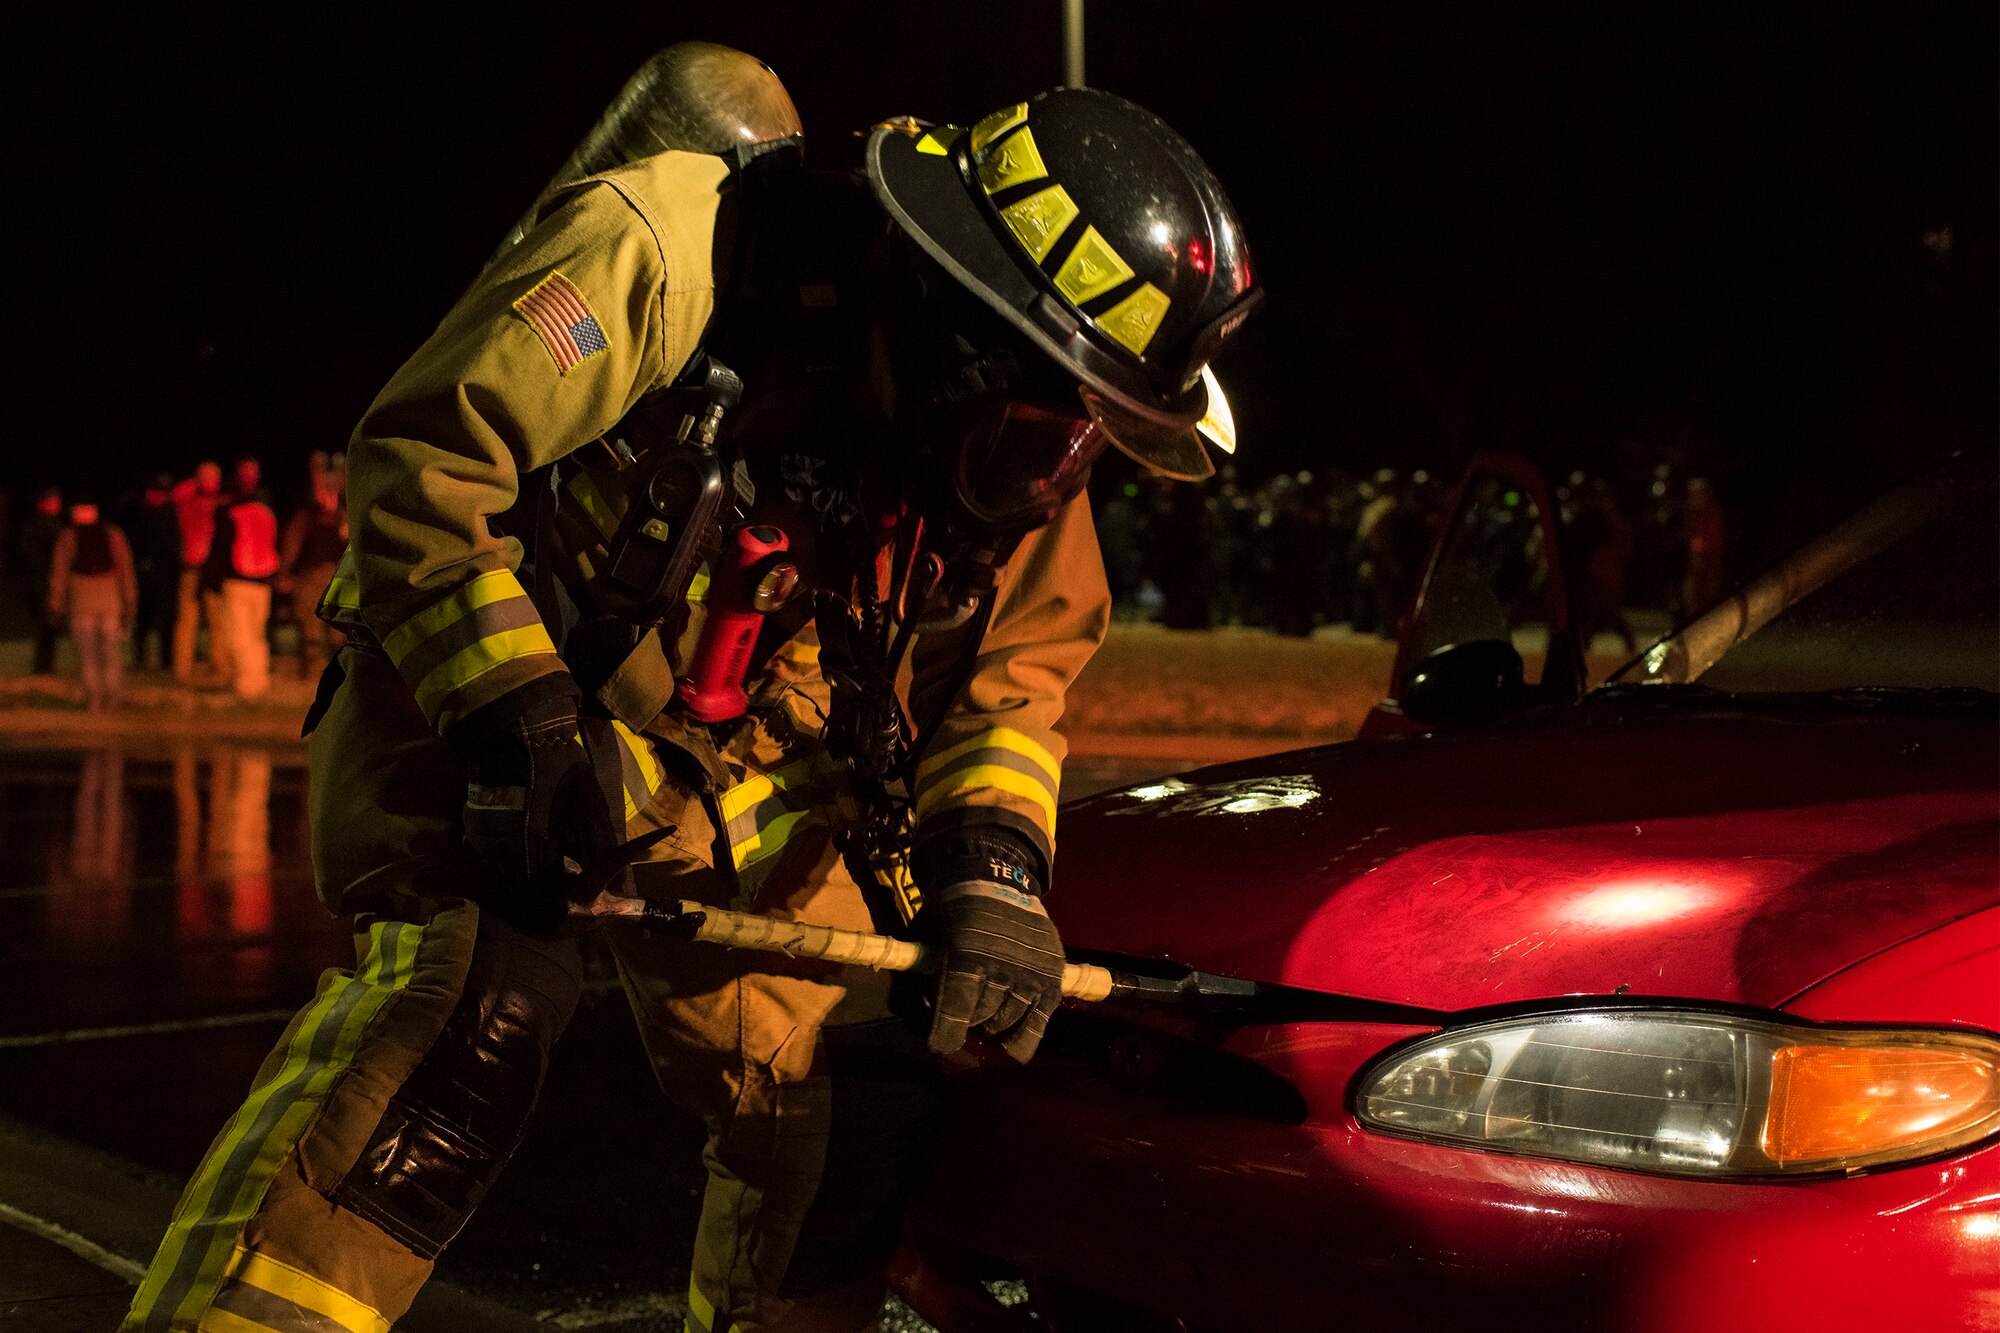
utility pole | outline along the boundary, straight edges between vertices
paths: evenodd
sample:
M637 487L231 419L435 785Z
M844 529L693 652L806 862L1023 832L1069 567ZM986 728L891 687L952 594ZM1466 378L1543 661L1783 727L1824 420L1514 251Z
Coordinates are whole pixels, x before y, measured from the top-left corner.
M1073 88L1085 87L1084 58L1084 0L1062 0L1063 12L1064 79L1063 86Z

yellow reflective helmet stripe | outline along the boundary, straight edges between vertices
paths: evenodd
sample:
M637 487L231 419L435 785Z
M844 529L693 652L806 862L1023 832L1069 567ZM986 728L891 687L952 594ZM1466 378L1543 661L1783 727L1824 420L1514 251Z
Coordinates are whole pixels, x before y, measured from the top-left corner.
M1093 225L1083 233L1054 276L1055 285L1073 304L1080 305L1112 290L1135 276L1134 271Z
M1027 104L1022 102L989 115L977 123L971 131L970 146L975 155L981 155L996 138L1015 126L1025 122L1028 114Z
M1011 187L1025 184L1045 178L1048 172L1030 127L1025 127L979 158L977 169L982 186L990 196Z
M1031 194L1000 210L1000 214L1019 243L1038 264L1045 259L1061 235L1079 215L1080 210L1063 186L1056 184Z
M1050 175L1028 120L1025 102L982 120L971 132L973 159L982 188L988 196L1046 179ZM1043 264L1082 212L1062 183L1052 183L999 209L1000 216L1016 241L1037 265ZM1087 226L1052 278L1058 290L1078 308L1115 290L1136 277L1136 271L1094 226ZM1143 355L1171 305L1171 297L1148 281L1090 322L1136 355Z
M917 142L916 151L922 154L942 156L948 155L951 148L966 132L961 126L942 126L925 133Z
M1149 281L1093 321L1109 336L1136 354L1143 354L1171 303L1171 299Z

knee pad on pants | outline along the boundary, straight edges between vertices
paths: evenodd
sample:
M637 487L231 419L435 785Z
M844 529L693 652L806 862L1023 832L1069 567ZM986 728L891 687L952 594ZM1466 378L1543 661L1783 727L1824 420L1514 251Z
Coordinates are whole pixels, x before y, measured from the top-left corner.
M420 1257L433 1260L459 1231L518 1145L539 1092L551 1049L573 1013L581 988L581 962L574 940L548 940L527 936L487 913L480 920L473 955L460 1000L432 1045L389 1103L372 1137L331 1196L334 1203L372 1222Z

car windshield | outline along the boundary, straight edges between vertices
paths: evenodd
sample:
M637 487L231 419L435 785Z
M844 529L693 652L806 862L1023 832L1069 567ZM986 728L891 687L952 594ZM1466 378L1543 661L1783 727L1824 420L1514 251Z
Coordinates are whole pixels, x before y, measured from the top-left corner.
M1609 683L1694 683L1731 693L1804 692L1875 688L2000 688L2000 537L1993 460L1960 457L1895 490L1641 655Z

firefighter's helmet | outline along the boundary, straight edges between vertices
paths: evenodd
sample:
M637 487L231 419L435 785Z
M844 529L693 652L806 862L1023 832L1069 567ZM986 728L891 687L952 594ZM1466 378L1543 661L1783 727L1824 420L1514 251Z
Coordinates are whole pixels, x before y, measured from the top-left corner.
M873 189L891 216L936 264L1050 356L1079 384L1090 415L1120 449L1161 474L1198 480L1214 471L1202 441L1233 447L1225 403L1206 366L1259 300L1245 238L1229 200L1195 151L1159 118L1126 100L1092 89L1061 89L996 112L969 128L888 121L871 135L866 162Z

